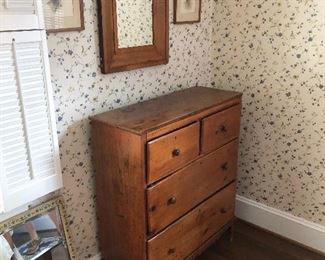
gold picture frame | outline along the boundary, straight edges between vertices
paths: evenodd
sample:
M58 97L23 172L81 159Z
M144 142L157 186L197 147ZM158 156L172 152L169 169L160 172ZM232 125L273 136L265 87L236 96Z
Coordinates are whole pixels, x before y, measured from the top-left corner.
M189 23L189 24L193 23L197 23L201 21L201 9L202 1L200 0L174 0L174 24L184 24Z
M83 0L43 0L43 6L45 26L47 32L52 33L58 32L77 31L81 31L85 29L84 22L84 7Z
M71 236L69 232L68 224L66 216L66 213L62 197L58 197L46 202L45 202L37 206L31 208L26 211L0 223L0 236L4 235L8 232L16 227L19 227L37 218L47 214L54 210L57 210L59 214L61 227L63 232L63 236L64 242L63 242L67 250L68 258L72 260L76 259L75 251L72 242Z

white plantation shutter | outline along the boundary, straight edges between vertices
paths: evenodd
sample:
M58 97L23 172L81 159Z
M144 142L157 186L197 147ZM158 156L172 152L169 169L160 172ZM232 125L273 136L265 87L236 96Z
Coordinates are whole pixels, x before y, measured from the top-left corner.
M44 24L42 4L41 0L0 0L0 31L28 30L35 29L44 29Z
M4 210L8 211L25 204L61 187L62 183L59 161L58 144L56 132L54 115L46 44L44 31L30 31L28 32L0 33L0 170L1 186Z

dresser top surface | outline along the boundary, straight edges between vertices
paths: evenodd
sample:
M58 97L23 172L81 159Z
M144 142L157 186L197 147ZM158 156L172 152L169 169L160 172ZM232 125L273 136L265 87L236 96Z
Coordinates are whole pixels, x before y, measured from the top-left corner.
M242 94L238 92L221 90L203 87L194 87L178 91L146 101L106 112L92 117L92 121L99 121L115 127L139 134L145 133L149 131L168 124L178 120L200 112L206 109L220 105L231 100L240 98Z

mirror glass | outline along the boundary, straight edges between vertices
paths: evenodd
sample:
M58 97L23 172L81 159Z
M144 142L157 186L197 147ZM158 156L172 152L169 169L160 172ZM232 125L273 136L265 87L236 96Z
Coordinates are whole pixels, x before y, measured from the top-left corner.
M151 45L153 44L153 4L152 6L153 0L134 0L130 1L120 0L116 0L116 5L118 36L118 48L124 48L144 46Z
M58 208L54 208L44 213L36 216L26 221L11 228L0 235L0 259L9 260L13 259L18 260L50 259L55 260L70 260L69 252L67 248L65 234Z

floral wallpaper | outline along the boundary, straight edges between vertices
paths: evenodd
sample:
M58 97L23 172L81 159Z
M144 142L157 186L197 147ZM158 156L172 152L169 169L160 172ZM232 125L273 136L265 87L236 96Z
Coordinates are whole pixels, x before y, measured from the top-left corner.
M219 0L213 2L213 37L212 66L214 86L236 90L244 92L243 102L238 189L238 194L325 226L325 62L325 0L241 0Z
M77 253L81 260L89 258L98 252L96 237L96 221L94 183L94 172L91 161L90 133L89 116L122 106L151 98L183 88L198 85L209 85L211 73L210 66L211 13L209 2L204 1L202 8L202 22L194 25L172 25L172 1L170 1L170 60L168 64L134 71L105 75L101 74L99 67L99 53L96 0L85 0L85 30L79 33L77 32L50 34L48 38L48 42L53 86L55 94L55 102L64 186L63 194L67 208L69 223Z
M200 23L181 25L172 25L172 0L170 0L170 64L126 72L104 75L99 71L99 56L96 0L85 0L85 31L79 32L50 34L48 38L60 147L64 184L63 196L67 205L68 220L79 259L87 259L97 253L94 172L91 161L91 147L89 116L118 107L148 99L190 86L201 85L238 90L244 93L243 100L238 189L239 194L320 224L325 224L325 97L324 78L325 0L241 0L212 0L202 1L202 18Z
M131 1L116 1L117 18L118 38L118 44L119 48L123 48L134 47L139 46L152 45L153 39L153 30L152 23L153 25L152 12L152 0L135 0Z

